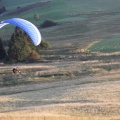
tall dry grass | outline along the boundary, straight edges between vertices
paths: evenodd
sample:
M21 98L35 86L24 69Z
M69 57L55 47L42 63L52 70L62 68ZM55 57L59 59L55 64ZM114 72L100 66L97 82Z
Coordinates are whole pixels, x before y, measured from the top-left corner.
M80 117L76 116L70 116L56 115L43 115L41 116L37 115L33 115L33 116L28 114L28 115L23 116L19 115L4 115L0 116L0 120L120 120L120 117L119 116L117 117L118 116L114 117L106 117L98 116L100 117L93 116L87 115L89 116L80 115Z

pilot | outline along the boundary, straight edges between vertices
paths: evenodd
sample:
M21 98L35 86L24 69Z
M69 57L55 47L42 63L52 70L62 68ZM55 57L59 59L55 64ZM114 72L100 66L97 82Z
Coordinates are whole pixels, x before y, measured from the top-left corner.
M17 67L14 67L13 70L14 75L15 74L19 72L20 74L21 70L20 72Z

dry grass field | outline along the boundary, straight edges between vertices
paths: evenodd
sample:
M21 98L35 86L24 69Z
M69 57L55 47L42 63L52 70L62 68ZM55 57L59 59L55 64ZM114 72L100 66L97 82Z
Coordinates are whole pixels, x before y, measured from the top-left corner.
M8 66L1 65L0 68L1 72L0 75L1 79L0 98L0 119L3 120L28 120L26 119L35 120L66 120L64 119L71 120L119 120L120 118L120 72L119 63L117 60L113 61L92 60L86 61L72 61L57 61L44 63L28 64L29 65L23 64L14 64L23 72L20 74L13 75L11 69L13 65L6 65ZM2 88L2 84L7 85L3 87ZM5 82L2 82L2 78ZM16 82L17 79L17 84Z

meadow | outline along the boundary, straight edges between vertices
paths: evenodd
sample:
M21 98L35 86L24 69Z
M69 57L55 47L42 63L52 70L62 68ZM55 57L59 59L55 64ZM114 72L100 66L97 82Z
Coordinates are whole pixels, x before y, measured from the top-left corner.
M92 52L98 52L109 53L116 52L120 51L120 38L118 37L115 37L111 38L105 39L95 44L88 49Z
M120 69L120 65L117 59L113 61L104 60L104 61L100 60L76 61L74 58L74 61L67 61L65 60L60 62L58 61L54 62L40 63L36 63L25 65L27 64L14 64L23 72L20 74L15 74L17 75L12 74L12 65L1 66L0 81L1 85L0 92L0 107L1 105L0 114L0 118L3 120L11 119L10 120L18 119L27 120L25 119L42 120L46 119L49 120L54 120L52 119L61 120L67 119L70 120L82 120L80 119L87 120L119 120L120 116L119 117L120 112L119 99L120 98L119 93L120 85L119 87Z

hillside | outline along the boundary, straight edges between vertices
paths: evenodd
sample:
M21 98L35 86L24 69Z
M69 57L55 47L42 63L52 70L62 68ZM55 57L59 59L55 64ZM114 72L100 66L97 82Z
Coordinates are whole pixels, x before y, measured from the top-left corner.
M97 15L97 12L119 12L120 8L119 7L119 0L115 0L113 3L113 0L100 0L102 1L90 0L92 1L86 0L82 1L80 0L76 0L72 1L68 0L64 1L65 0L58 1L60 0L51 0L50 3L49 3L44 6L37 6L36 8L32 7L34 8L31 7L31 10L15 15L11 15L11 17L24 17L22 18L33 20L32 14L36 13L36 12L40 14L41 18L40 21L42 21L46 19L51 19L59 21L77 21L85 19L87 19L87 16L75 16L79 14L83 14L96 13ZM6 8L9 12L13 10L17 9L17 7L21 7L20 8L24 7L40 2L46 2L47 0L42 1L40 0L29 0L29 2L26 0L22 0L19 2L19 6L18 3L17 4L16 0L12 0L12 3L11 0L4 0L2 3ZM9 15L8 18L10 17Z
M39 25L47 19L49 19L57 22L61 25L56 26L56 27L45 29L40 29L41 32L43 37L51 42L52 39L54 41L56 38L58 43L61 39L73 41L75 39L79 40L78 39L80 38L81 42L83 42L83 39L88 41L92 39L100 39L104 37L110 37L114 35L112 34L119 36L119 18L120 14L119 5L119 0L115 0L113 3L113 0L103 0L99 1L93 0L89 1L89 0L82 1L78 0L74 0L74 2L70 0L60 0L62 1L56 0L46 1L34 0L36 1L30 0L28 4L28 0L21 0L18 6L16 0L5 0L1 3L5 6L6 6L7 12L0 16L1 21L8 18L17 17L23 18L29 20L39 27ZM11 36L13 29L10 25L6 27L1 29L0 33L3 40L9 40ZM35 12L36 13L41 17L38 21L35 21L34 16ZM62 30L64 27L64 31ZM116 21L116 23L113 22ZM110 31L112 30L113 32ZM95 35L96 37L93 36Z
M36 25L40 31L43 38L50 43L50 48L46 50L41 50L40 54L43 59L37 63L29 63L7 64L0 63L0 120L15 120L13 119L22 120L27 120L29 115L29 120L100 120L120 120L120 0L20 0L18 5L18 0L3 0L2 3L7 9L6 13L5 13L0 16L0 20L2 20L14 17L18 17L26 19L30 21ZM9 41L15 26L9 25L0 30L0 37L2 37L3 41ZM44 28L40 28L40 24L47 20L49 19L58 23L56 26ZM21 73L15 74L12 73L12 67L17 66ZM35 13L39 15L39 20L35 21L34 17Z

